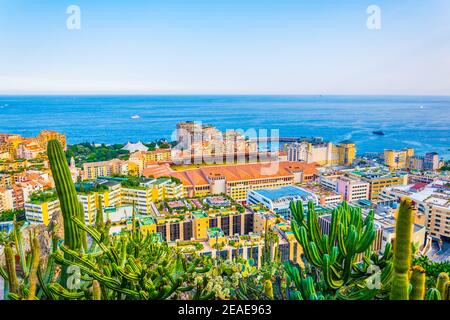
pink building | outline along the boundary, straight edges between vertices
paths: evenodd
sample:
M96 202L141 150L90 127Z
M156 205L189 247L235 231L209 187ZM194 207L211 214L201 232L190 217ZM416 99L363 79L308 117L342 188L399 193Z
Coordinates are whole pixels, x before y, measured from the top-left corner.
M365 199L369 199L370 189L370 184L366 182L356 179L348 177L339 177L337 180L337 192L343 195L345 201L349 202L354 201Z

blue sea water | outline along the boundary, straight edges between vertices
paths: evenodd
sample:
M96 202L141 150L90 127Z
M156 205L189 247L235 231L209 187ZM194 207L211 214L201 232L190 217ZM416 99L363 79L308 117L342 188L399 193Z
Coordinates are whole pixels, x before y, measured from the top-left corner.
M386 148L396 148L413 147L420 153L435 151L450 159L450 97L356 96L0 96L0 132L33 136L43 129L51 129L66 133L69 144L88 141L98 143L124 143L128 141L151 141L161 138L170 139L177 122L191 120L214 124L221 130L232 129L279 129L281 137L320 136L335 142L350 138L357 143L358 153L371 152L381 152ZM379 136L372 134L376 130L381 130L387 135Z

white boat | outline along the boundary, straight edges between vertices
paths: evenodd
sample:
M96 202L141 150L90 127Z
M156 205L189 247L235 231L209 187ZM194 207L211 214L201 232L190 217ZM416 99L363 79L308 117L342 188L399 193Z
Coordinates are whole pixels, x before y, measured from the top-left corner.
M140 119L140 116L138 115L134 115L130 117L133 119Z

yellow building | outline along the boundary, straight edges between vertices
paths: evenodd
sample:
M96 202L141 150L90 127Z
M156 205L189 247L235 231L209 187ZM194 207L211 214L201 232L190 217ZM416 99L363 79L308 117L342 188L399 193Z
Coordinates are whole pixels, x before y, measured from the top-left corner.
M137 217L136 215L136 220L137 226L136 226L139 230L141 232L144 234L151 233L155 233L156 231L156 223L154 218L149 216L144 216L138 215ZM127 230L130 231L132 230L132 219L127 220Z
M0 161L0 171L12 171L16 172L21 171L25 169L29 166L29 162L26 160L13 160L9 161Z
M60 205L59 200L52 200L48 201L37 202L39 201L25 203L24 208L25 206L26 219L31 223L35 223L48 225L52 217L56 212L60 211Z
M40 146L45 150L47 149L47 142L54 139L59 141L63 149L65 150L67 149L66 140L66 136L63 134L50 130L42 130L38 136L37 135L37 140Z
M227 239L224 234L221 228L220 228L214 227L216 228L208 228L207 231L208 242L210 247L213 248L220 248L227 244Z
M390 149L386 149L384 152L384 164L391 170L402 169L406 168L408 163L408 159L414 156L414 149L410 148L406 148L399 151Z
M201 211L197 211L192 213L193 217L193 234L196 240L197 239L207 239L208 234L209 222L209 217L205 212Z
M137 211L141 214L151 214L152 212L151 206L153 198L153 190L148 188L142 187L126 188L122 187L121 198L121 203L124 205L134 205Z
M106 177L118 174L124 175L128 174L128 161L123 161L119 159L112 159L114 160L87 163L83 164L83 178L86 180L94 180L100 177Z
M341 165L348 166L352 165L354 160L356 157L356 146L354 142L348 141L343 141L336 145L336 149L338 154L338 164Z
M143 170L143 165L141 161L140 161L129 159L128 164L128 175L137 177L140 176Z
M396 174L391 172L383 171L353 171L348 174L352 177L355 177L370 184L370 188L369 199L374 201L378 200L380 192L385 188L395 185L405 185L407 182L407 174Z
M135 176L141 176L144 170L147 166L156 162L169 161L171 160L171 149L157 149L152 151L139 151L134 153L130 155L128 162L129 168L129 174Z

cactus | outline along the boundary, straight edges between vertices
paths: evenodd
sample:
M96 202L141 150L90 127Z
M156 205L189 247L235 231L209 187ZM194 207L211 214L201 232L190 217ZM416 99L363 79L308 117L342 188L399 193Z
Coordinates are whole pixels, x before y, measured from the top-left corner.
M450 300L450 281L446 283L445 282L444 289L444 294L441 298L443 299L441 300L448 300L446 301Z
M444 299L446 295L445 292L445 286L449 281L449 274L444 272L443 272L439 274L436 285L436 289L439 291L442 298L443 299Z
M31 265L29 277L29 286L28 290L29 290L27 297L28 300L34 300L36 297L36 292L38 283L38 279L37 272L39 267L40 257L40 247L38 239L35 236L32 241L33 245L32 246L31 261Z
M97 280L93 280L92 282L93 300L101 300L101 290L99 282Z
M274 295L272 281L267 279L267 280L264 281L264 291L267 296L271 299L275 298L274 297Z
M412 268L411 280L410 278L410 280L412 288L409 298L411 300L424 300L425 294L425 284L426 278L425 271L422 267L418 266L416 266Z
M394 242L394 274L391 287L390 300L409 300L409 289L408 272L410 268L412 256L412 228L414 216L413 211L413 205L411 200L404 197L401 201L396 222L396 236Z
M57 192L64 221L64 245L73 250L82 251L86 239L82 239L85 237L72 219L77 218L84 222L84 215L77 197L75 186L73 183L70 172L64 152L58 140L49 140L47 148L47 153L53 178ZM67 279L67 271L64 267L62 280L64 283Z
M83 242L79 230L73 221L73 218L78 218L84 220L81 215L79 202L77 196L76 190L71 177L69 168L64 153L60 144L57 140L50 140L48 143L48 148L47 152L51 170L58 196L64 220L64 242L66 246L73 250L81 250Z
M6 267L7 277L8 285L9 293L14 294L18 294L19 290L19 285L16 271L15 260L15 256L13 250L9 244L5 246L4 251L6 263Z
M95 225L100 228L104 225L103 207L103 200L101 196L98 196L97 202L98 200L99 206L97 212L96 218Z
M373 219L375 214L371 211L364 220L360 208L355 208L351 207L345 202L332 212L332 216L329 234L322 234L321 229L313 202L308 203L308 212L304 214L303 203L300 201L290 203L290 209L294 219L291 224L295 236L297 240L302 246L304 255L309 263L323 272L324 280L330 290L338 290L342 287L354 281L358 278L368 278L367 269L371 263L370 258L370 250L376 235ZM364 254L363 264L357 264L356 258L362 254Z
M299 267L295 265L289 261L284 262L284 267L287 274L287 283L292 284L290 289L288 293L289 299L294 300L322 300L323 298L322 293L318 292L314 284L314 279L310 276L305 276Z
M441 300L441 295L438 289L434 288L430 288L427 292L425 298L427 300Z

